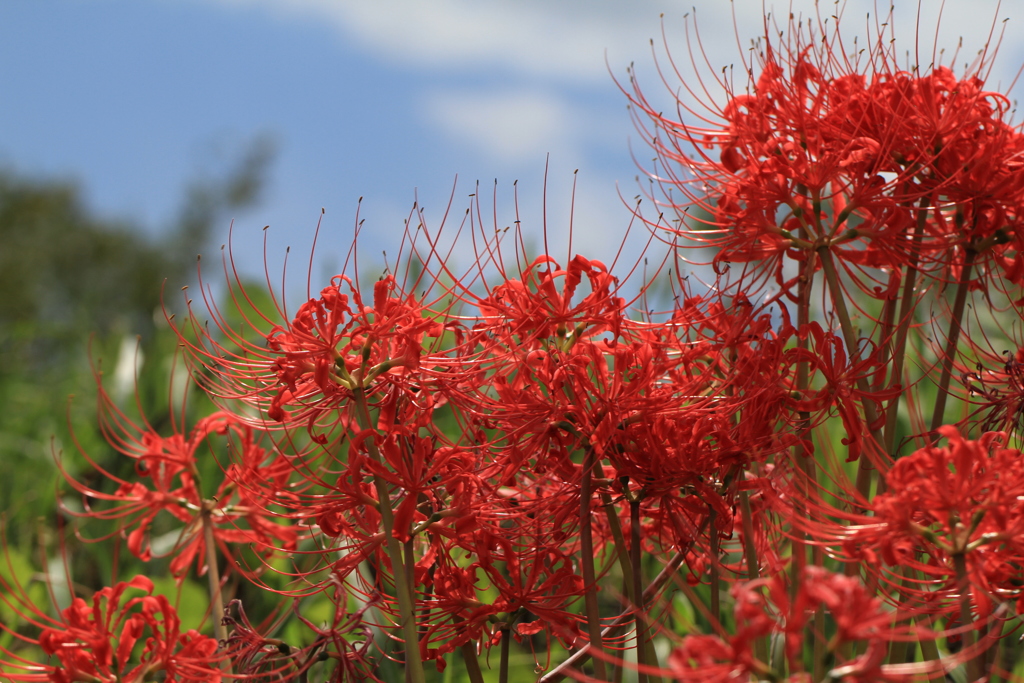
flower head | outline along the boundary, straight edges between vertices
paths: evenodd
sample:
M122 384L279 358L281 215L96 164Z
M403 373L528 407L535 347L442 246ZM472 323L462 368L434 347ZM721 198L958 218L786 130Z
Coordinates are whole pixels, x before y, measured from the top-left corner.
M194 630L182 633L178 616L166 597L153 594L153 583L143 575L96 592L90 602L78 597L55 620L40 613L37 620L46 624L35 642L53 660L46 665L18 668L31 671L20 674L6 663L0 661L0 671L13 680L50 681L54 683L140 683L157 678L175 683L220 683L222 676L217 641Z

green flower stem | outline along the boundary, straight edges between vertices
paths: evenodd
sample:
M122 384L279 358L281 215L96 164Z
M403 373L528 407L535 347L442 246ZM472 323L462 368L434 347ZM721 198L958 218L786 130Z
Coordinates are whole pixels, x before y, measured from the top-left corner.
M507 622L500 630L501 634L501 643L499 669L499 683L508 683L510 648L510 626Z
M744 554L748 580L753 581L759 578L759 565L754 537L752 513L748 491L743 490L739 492L742 521ZM770 648L766 638L757 638L754 643L754 650L755 658L767 666L770 662Z
M477 656L475 641L471 640L461 645L460 650L465 668L466 673L469 679L470 683L484 683L483 674ZM453 623L462 623L464 620L456 614L452 614L452 619ZM451 670L449 667L445 673Z
M953 555L953 561L957 582L959 594L961 626L966 629L962 636L963 642L963 650L968 651L973 648L975 641L975 630L970 628L973 623L969 578L967 574L965 553L959 552ZM967 661L966 666L968 683L972 683L980 679L982 675L981 667L982 661L982 655L974 654Z
M606 680L605 666L601 655L604 651L599 608L597 597L597 582L594 567L594 553L591 518L592 476L595 464L595 454L593 448L588 447L585 452L582 470L580 497L580 561L585 589L585 606L587 625L591 648L599 653L594 660L594 675L597 679Z
M802 438L793 451L796 464L802 475L803 499L808 500L817 483L817 462L804 448L802 440L810 438L810 413L800 412L798 428ZM801 329L810 322L810 299L816 262L816 253L808 250L805 268L798 285L797 327ZM814 643L812 655L813 669L813 680L821 680L825 674L825 657L824 644L820 638L813 637L813 632L824 633L825 617L824 608L816 609L812 632L810 624L805 631L805 638ZM790 598L795 601L803 570L807 563L807 545L801 535L794 535L792 543ZM802 399L810 385L809 363L802 359L797 366L796 388ZM824 558L821 548L815 545L812 552L812 560L815 566L822 566ZM797 347L805 352L809 347L809 339L798 338ZM798 508L797 513L806 515L804 508Z
M716 518L717 514L714 508L709 507L709 528L711 569L710 574L710 608L712 617L717 623L721 623L720 588L720 544L716 528Z
M945 409L959 337L962 327L961 323L966 302L976 252L972 249L967 249L965 255L960 278L957 284L957 289L950 324L949 335L942 359L942 370L938 387L938 392L930 429L933 435L944 422Z
M224 605L218 565L218 553L213 531L212 514L215 501L205 500L203 504L201 516L204 538L207 568L208 583L211 602L211 614L215 635L222 647L228 636L226 627L223 623L224 611Z
M655 578L647 587L642 596L642 601L646 604L655 598L666 584L674 577L675 573L684 562L687 554L692 546L692 541L684 548L680 548L676 555L666 564ZM537 683L558 683L566 677L568 671L582 665L590 658L590 649L588 644L578 650L557 666L539 679ZM633 618L633 609L628 609L619 614L602 632L605 638L613 636L619 632L620 628ZM707 525L706 520L696 532L695 536L702 534Z
M639 493L629 501L630 509L631 550L630 554L634 596L643 596L641 568L641 554L642 548L640 522L640 501ZM641 667L637 672L637 683L648 683L648 675L641 669L648 664L647 651L646 615L644 613L644 602L642 598L634 604L634 624L636 639L636 651L637 663Z
M637 598L633 593L633 586L632 567L629 560L629 553L619 519L616 512L614 501L609 493L603 492L601 496L602 503L611 532L617 555L617 560L625 582L627 598L631 604L635 604Z
M218 565L218 551L213 533L212 512L216 501L204 500L201 515L206 555L208 583L211 601L211 614L215 636L218 641L218 648L222 649L226 647L228 635L227 628L223 622L225 612L222 588ZM228 675L232 674L232 665L230 659L225 658L220 665L221 669Z
M914 290L918 273L917 264L917 255L927 218L926 206L927 198L922 198L913 240L912 256L905 271L900 303L899 320L892 346L892 370L890 376L890 387L902 383L908 335L914 312L915 304ZM900 398L896 397L889 402L886 409L886 418L883 434L885 452L893 456Z
M852 365L859 361L858 339L849 314L832 255L827 246L822 246L817 252L821 260L836 314L839 319L849 360ZM866 379L862 376L856 378L856 387L862 394L861 401L867 426L876 447L883 447L883 437L876 427L878 415L874 404L868 397L871 391ZM874 468L870 462L870 457L863 453L859 458L856 489L865 501L869 498Z
M373 478L378 497L382 525L386 540L387 552L393 568L395 589L399 605L401 628L405 642L405 660L408 683L425 683L425 675L419 651L418 634L408 573L403 560L402 546L394 533L394 522L388 485L382 476L375 474ZM357 411L357 420L363 429L369 429L371 424L369 411L363 387L356 387L352 391ZM367 449L370 456L377 464L383 466L383 461L374 439L366 439Z
M477 658L475 642L471 641L461 645L461 651L466 671L471 683L484 683L484 680L481 668Z

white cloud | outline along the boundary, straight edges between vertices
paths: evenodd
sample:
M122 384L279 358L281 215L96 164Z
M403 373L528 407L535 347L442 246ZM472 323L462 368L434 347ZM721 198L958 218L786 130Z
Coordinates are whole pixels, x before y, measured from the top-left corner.
M671 42L683 56L683 14L695 12L703 42L712 64L733 63L763 28L762 9L765 5L783 20L789 10L810 18L818 10L824 19L837 11L832 2L739 0L646 0L637 3L612 0L514 0L482 2L471 0L213 0L243 6L259 6L282 16L302 16L333 25L345 40L357 42L380 58L409 65L482 69L501 67L525 74L605 83L607 78L604 56L607 49L613 68L645 59L650 38L661 43L660 14L664 14ZM926 3L920 8L922 52L929 52L936 31L944 45L954 48L958 37L964 36L967 50L980 49L996 15L998 0L977 0L971 3L945 3L940 30L935 31L940 3ZM839 2L847 30L861 33L868 24L875 26L876 9L886 13L889 4L870 0L851 0ZM916 2L898 3L895 23L899 43L912 51L918 7ZM1017 31L1024 18L1017 17Z
M567 106L559 97L537 90L503 91L486 92L466 91L436 91L427 96L424 108L429 121L451 139L482 151L487 155L503 162L542 161L546 153L562 156L567 155L572 142L569 137L568 123L571 119Z
M217 0L223 3L262 7L281 16L301 16L325 22L337 28L344 40L355 42L382 59L414 66L482 70L501 68L525 75L607 85L608 79L605 57L606 49L615 65L625 65L631 57L643 58L649 39L659 35L658 13L668 11L679 17L686 11L668 0L650 0L638 6L611 0L517 0L513 2L480 2L469 0ZM729 17L727 2L710 4L708 14L720 21Z
M476 146L498 160L518 161L585 148L607 138L609 128L575 96L584 90L605 92L611 88L605 54L614 74L626 84L625 67L635 61L640 83L654 104L672 110L677 93L687 104L695 104L681 87L673 68L699 93L705 85L711 90L703 97L725 104L712 79L722 67L749 59L748 47L764 30L763 12L766 6L784 29L790 11L805 20L817 16L831 24L833 14L840 12L847 46L853 36L877 31L891 4L874 0L732 0L644 0L635 3L618 0L248 0L205 0L263 9L283 18L302 18L333 27L338 36L380 59L409 67L437 70L448 83L454 73L495 75L475 91L466 87L430 92L428 82L421 97L424 115L446 135ZM946 61L962 35L964 47L956 62L960 67L984 46L994 22L997 36L1000 28L999 0L976 0L970 3L897 2L893 22L898 59L917 51L923 64L929 63L933 45L947 46ZM1007 40L992 76L992 84L1008 85L1017 69L1020 47ZM650 52L652 38L668 88L659 81ZM1011 36L1024 25L1024 15L1009 23ZM665 40L675 63L665 59ZM658 18L664 12L665 39ZM686 35L700 38L687 47Z
M763 7L778 7L778 22L784 26L789 9L806 19L817 15L826 20L841 8L846 38L878 29L877 10L887 13L889 3L875 0L842 0L837 4L804 0L765 2L761 0L647 0L629 3L616 0L301 0L205 0L239 6L260 8L286 19L305 19L332 26L341 40L357 45L375 58L408 67L489 74L505 73L532 83L571 84L578 88L609 88L609 78L605 58L620 79L631 62L639 64L644 86L651 91L659 87L650 56L651 38L660 54L664 52L659 14L663 14L668 44L684 76L691 82L684 15L694 14L701 41L692 45L700 74L706 79L722 67L748 58L747 47L764 30ZM928 64L934 42L947 47L946 60L962 35L965 47L957 61L959 67L984 45L996 14L998 0L977 0L971 3L946 3L939 23L939 3L898 3L893 22L901 64L907 51L920 50L921 63ZM992 83L1008 84L1016 70L1017 55L1005 54L997 61ZM1024 23L1024 16L1011 25L1011 34ZM1004 52L1020 52L1009 40ZM670 85L676 79L668 73Z

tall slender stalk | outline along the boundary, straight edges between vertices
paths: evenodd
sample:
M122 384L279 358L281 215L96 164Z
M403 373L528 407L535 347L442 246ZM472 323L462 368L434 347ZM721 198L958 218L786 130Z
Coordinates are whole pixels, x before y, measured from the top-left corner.
M639 667L637 674L637 683L648 683L648 678L643 668L648 664L647 651L646 616L644 612L644 607L641 568L640 500L638 495L629 500L630 509L631 545L631 564L633 584L633 594L640 597L634 605L635 614L634 623L636 638L636 654Z
M462 654L467 674L471 683L484 683L483 674L477 656L474 642L470 641L462 645L460 649Z
M202 507L201 516L204 538L207 567L208 584L211 602L211 615L213 619L214 632L218 641L222 644L227 641L227 629L223 622L224 614L224 605L218 565L218 553L213 531L212 516L214 501L205 500Z
M899 321L896 330L891 352L892 366L889 385L893 386L902 383L908 335L913 316L915 305L914 292L918 275L917 262L918 252L927 218L927 208L928 198L922 198L917 217L917 222L913 238L911 258L906 267L900 299ZM886 410L886 420L883 432L883 437L885 452L893 457L900 397L896 396L888 404Z
M399 605L400 625L405 643L405 660L407 679L410 683L425 683L425 675L419 651L419 636L417 628L408 572L403 557L403 551L399 540L394 533L394 516L387 481L376 473L373 478L378 498L379 512L386 541L387 552L392 565L396 595ZM371 424L369 411L364 391L361 387L352 390L353 399L357 409L357 419L362 429L369 429ZM384 464L374 439L366 439L367 449L370 456L379 466Z
M601 497L603 506L612 536L617 555L617 560L626 585L627 597L630 604L635 604L636 600L633 590L632 566L630 560L630 553L615 508L615 503L607 492L602 492Z
M584 598L588 632L592 650L599 653L594 660L594 676L604 681L606 677L604 662L601 656L604 652L597 592L597 584L594 566L594 552L591 521L592 471L595 465L595 454L593 448L587 447L584 457L580 494L580 561L585 589Z
M499 667L499 683L508 683L510 648L510 625L507 623L500 628L501 638L501 643Z
M720 587L720 544L716 528L716 519L717 513L713 507L709 507L709 527L711 570L710 575L710 604L711 616L717 623L721 624Z
M836 315L839 320L849 360L852 366L860 360L858 339L849 313L831 252L826 245L816 251L820 257ZM881 448L883 444L883 438L876 425L878 416L875 406L869 397L871 391L865 376L858 376L855 381L858 391L862 394L861 403L868 429L876 447ZM875 470L868 453L863 453L859 460L856 484L856 489L864 500L869 500L873 474Z
M470 683L484 683L482 671L477 656L475 641L471 640L461 645L460 650L467 675L468 675ZM452 616L453 623L462 623L464 620L456 614Z
M969 287L976 252L972 249L966 249L964 260L954 302L948 340L943 353L942 370L938 387L938 393L930 427L932 434L944 423L945 409L959 337L962 327L962 319Z
M817 463L804 447L804 441L810 438L810 413L800 412L798 427L801 438L793 448L793 457L801 474L802 494L804 500L817 491ZM797 325L800 330L810 323L810 299L816 262L816 253L812 251L807 253L806 263L798 285ZM795 601L804 568L807 564L807 547L802 534L794 534L792 542L792 558L790 570L790 598ZM812 637L813 647L812 656L814 680L821 680L825 674L824 640ZM809 366L806 360L801 359L797 366L796 388L802 398L810 386ZM815 613L812 632L810 625L804 633L809 636L814 632L823 634L825 625L825 610L819 606ZM823 554L819 547L813 546L812 559L815 566L822 566ZM798 348L807 352L810 342L805 335L797 339ZM805 514L804 509L798 509L796 514ZM801 228L801 236L805 237L806 229Z
M739 492L744 543L744 554L748 580L753 581L759 578L759 563L753 536L753 528L752 513L748 491L743 490ZM769 645L764 638L757 638L754 643L754 651L756 659L765 664L769 664Z
M918 273L917 262L919 250L927 220L927 208L931 203L931 197L922 197L919 204L911 254L905 273L898 317L898 323L892 345L892 369L890 375L890 387L902 383L909 330L913 320L916 301L914 294ZM886 408L886 419L883 433L885 451L891 456L895 457L895 443L900 397L898 396L890 401ZM908 661L909 640L895 640L890 643L888 662L895 664L902 664ZM938 661L939 654L934 640L922 635L920 642L923 659ZM901 587L909 588L913 580L910 574L913 570L901 567ZM900 614L898 609L895 618L898 622Z
M673 577L684 561L693 544L692 540L685 548L681 548L649 584L642 594L641 601L645 604L653 600ZM568 671L585 663L590 658L590 649L588 644L576 651L553 669L539 679L537 683L558 683L566 677ZM633 611L631 607L616 616L602 632L605 637L609 637L619 632L620 628L631 620L633 616ZM695 536L702 534L707 525L706 520L696 532Z
M962 638L964 652L973 649L975 641L975 631L971 627L973 620L971 605L970 583L966 567L966 560L963 552L957 552L952 555L959 593L961 626L965 629ZM981 668L983 657L975 652L967 661L967 682L972 683L980 679L982 675Z

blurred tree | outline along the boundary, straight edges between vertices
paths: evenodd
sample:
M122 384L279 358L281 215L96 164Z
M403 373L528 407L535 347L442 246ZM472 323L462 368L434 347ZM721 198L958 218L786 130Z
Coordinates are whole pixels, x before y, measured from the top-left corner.
M20 546L31 538L34 516L52 517L56 474L51 455L53 435L67 435L67 417L85 446L106 450L96 434L93 380L88 353L109 359L105 368L111 369L124 340L141 336L146 354L155 353L149 365L165 374L152 384L161 384L166 407L166 364L158 361L172 353L176 344L160 339L162 282L173 292L195 274L195 259L217 227L232 213L257 202L275 151L269 138L261 135L250 142L222 176L201 178L188 187L176 223L159 238L152 238L136 223L98 219L85 207L78 188L73 183L27 180L10 171L0 171L0 384L0 509L21 520L8 526L9 542ZM82 395L68 412L66 398L71 393ZM64 448L75 470L75 448Z

